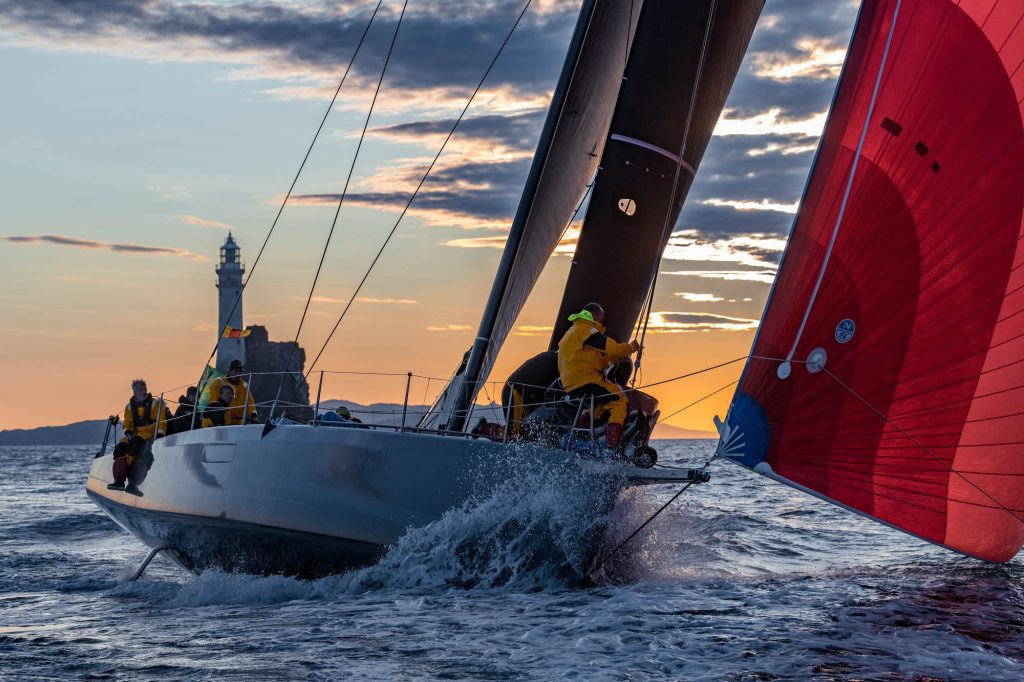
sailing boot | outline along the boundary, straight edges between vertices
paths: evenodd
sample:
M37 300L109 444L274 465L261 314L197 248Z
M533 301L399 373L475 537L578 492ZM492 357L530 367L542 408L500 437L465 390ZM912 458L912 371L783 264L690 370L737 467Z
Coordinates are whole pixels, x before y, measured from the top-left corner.
M125 488L125 481L127 477L128 469L127 456L122 456L114 459L112 466L112 475L114 479L113 483L107 485L107 488L111 490L123 491Z
M605 427L604 435L606 444L609 449L616 458L621 458L623 450L622 445L623 425L609 422Z

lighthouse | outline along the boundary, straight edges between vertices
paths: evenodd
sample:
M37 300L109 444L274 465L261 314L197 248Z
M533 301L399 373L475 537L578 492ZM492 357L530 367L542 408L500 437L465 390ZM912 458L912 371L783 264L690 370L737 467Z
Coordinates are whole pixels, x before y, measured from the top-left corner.
M226 326L239 330L244 329L242 292L244 267L241 261L239 248L230 232L221 248L219 263L216 267L219 309L218 322L218 333L223 333ZM222 372L226 372L231 361L237 359L246 364L245 338L222 338L218 339L217 369Z

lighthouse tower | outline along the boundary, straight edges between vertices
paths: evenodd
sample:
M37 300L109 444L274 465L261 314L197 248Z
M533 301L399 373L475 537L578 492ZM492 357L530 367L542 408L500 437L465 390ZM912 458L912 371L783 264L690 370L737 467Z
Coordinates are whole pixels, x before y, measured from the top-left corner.
M236 330L244 329L243 314L243 302L241 298L244 268L240 258L240 251L230 232L220 251L220 259L216 271L218 277L217 284L219 295L218 333L222 333L227 325ZM222 372L226 372L231 361L237 359L246 363L244 338L222 338L218 340L217 369Z

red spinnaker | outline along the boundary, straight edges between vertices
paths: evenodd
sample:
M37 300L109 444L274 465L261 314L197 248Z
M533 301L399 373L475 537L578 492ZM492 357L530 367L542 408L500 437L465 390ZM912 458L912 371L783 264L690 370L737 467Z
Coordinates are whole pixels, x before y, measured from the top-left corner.
M989 561L1008 561L1024 544L1024 166L1024 4L1019 0L867 0L863 6L824 135L754 347L729 413L719 452L735 461L925 539Z

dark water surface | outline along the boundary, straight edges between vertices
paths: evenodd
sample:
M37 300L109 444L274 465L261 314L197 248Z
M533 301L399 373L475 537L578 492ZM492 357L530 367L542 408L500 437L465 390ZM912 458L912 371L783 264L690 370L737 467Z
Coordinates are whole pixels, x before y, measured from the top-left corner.
M558 560L586 541L575 531L585 510L568 489L531 480L407 535L380 565L349 575L307 582L212 572L193 577L159 557L139 583L125 582L146 551L85 499L84 482L93 448L0 448L0 679L11 679L449 679L617 679L1023 680L1024 672L1024 562L989 565L940 550L729 465L715 462L712 482L689 491L611 564L596 589L573 589L560 578ZM678 488L663 486L632 491L620 498L609 535L623 538ZM662 461L680 465L697 464L712 450L710 441L661 442Z

